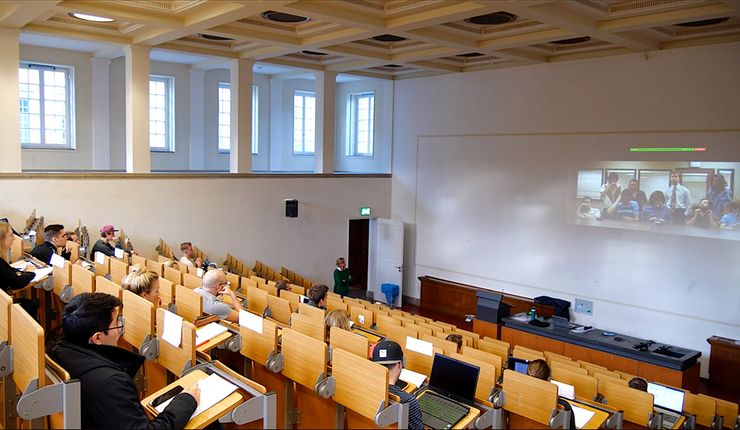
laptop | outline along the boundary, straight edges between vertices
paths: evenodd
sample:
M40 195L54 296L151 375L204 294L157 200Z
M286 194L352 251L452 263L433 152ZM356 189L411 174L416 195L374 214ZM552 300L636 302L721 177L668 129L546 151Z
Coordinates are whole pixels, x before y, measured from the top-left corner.
M518 358L512 357L508 357L508 369L521 373L526 375L529 364L529 360Z
M458 422L468 414L473 403L480 369L476 366L439 354L435 354L428 386L418 398L422 413L422 420L425 426L434 429L450 429Z
M647 391L654 395L654 406L656 410L663 413L663 428L669 429L673 427L682 414L684 402L685 391L654 383L648 382Z

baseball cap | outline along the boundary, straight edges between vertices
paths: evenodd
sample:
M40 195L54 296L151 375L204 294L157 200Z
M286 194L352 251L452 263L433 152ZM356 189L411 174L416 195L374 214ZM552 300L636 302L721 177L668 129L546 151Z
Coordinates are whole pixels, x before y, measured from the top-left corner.
M119 230L115 229L113 225L104 225L100 230L101 233L109 233L107 234L114 232Z
M403 352L400 345L393 341L387 340L383 340L376 345L372 353L372 361L381 364L393 364L403 361Z

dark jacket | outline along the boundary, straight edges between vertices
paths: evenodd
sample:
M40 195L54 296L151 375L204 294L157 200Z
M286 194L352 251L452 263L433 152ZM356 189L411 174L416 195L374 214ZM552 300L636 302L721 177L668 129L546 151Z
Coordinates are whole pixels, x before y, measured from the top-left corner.
M96 251L97 252L100 252L110 257L115 257L115 247L105 242L101 238L95 242L90 254L94 261Z
M56 246L51 243L47 241L42 244L36 246L31 250L30 254L34 257L48 265L51 262L52 254L56 253ZM66 251L62 251L61 256L67 260L70 260L71 256L71 253Z
M113 346L88 344L82 347L62 340L55 345L50 352L50 356L76 379L81 380L81 423L83 428L171 429L183 429L198 405L190 394L182 393L175 396L169 405L153 421L149 420L139 398L133 379L144 361L144 356Z
M20 289L29 284L36 275L32 272L25 272L14 268L2 258L0 258L0 288L5 291Z

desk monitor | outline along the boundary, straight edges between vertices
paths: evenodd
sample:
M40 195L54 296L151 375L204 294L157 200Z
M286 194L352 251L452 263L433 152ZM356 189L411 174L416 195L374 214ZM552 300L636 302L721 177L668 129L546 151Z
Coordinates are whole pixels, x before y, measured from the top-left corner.
M434 358L429 381L429 387L434 391L471 405L474 400L480 369L478 366L466 363L437 353Z
M647 391L654 395L654 405L658 407L672 411L681 414L683 411L684 398L685 394L684 391L677 389L654 383L648 382Z
M508 368L515 371L526 375L529 363L529 360L518 358L512 357L508 357Z
M575 396L575 390L574 386L554 380L549 381L558 386L558 395L566 399L574 400Z

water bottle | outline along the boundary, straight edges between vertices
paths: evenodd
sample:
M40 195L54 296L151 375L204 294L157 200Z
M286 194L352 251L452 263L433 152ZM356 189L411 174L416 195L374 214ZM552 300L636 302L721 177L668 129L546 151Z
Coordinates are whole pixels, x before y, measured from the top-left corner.
M534 321L536 318L536 310L534 306L533 306L530 311L530 321Z

